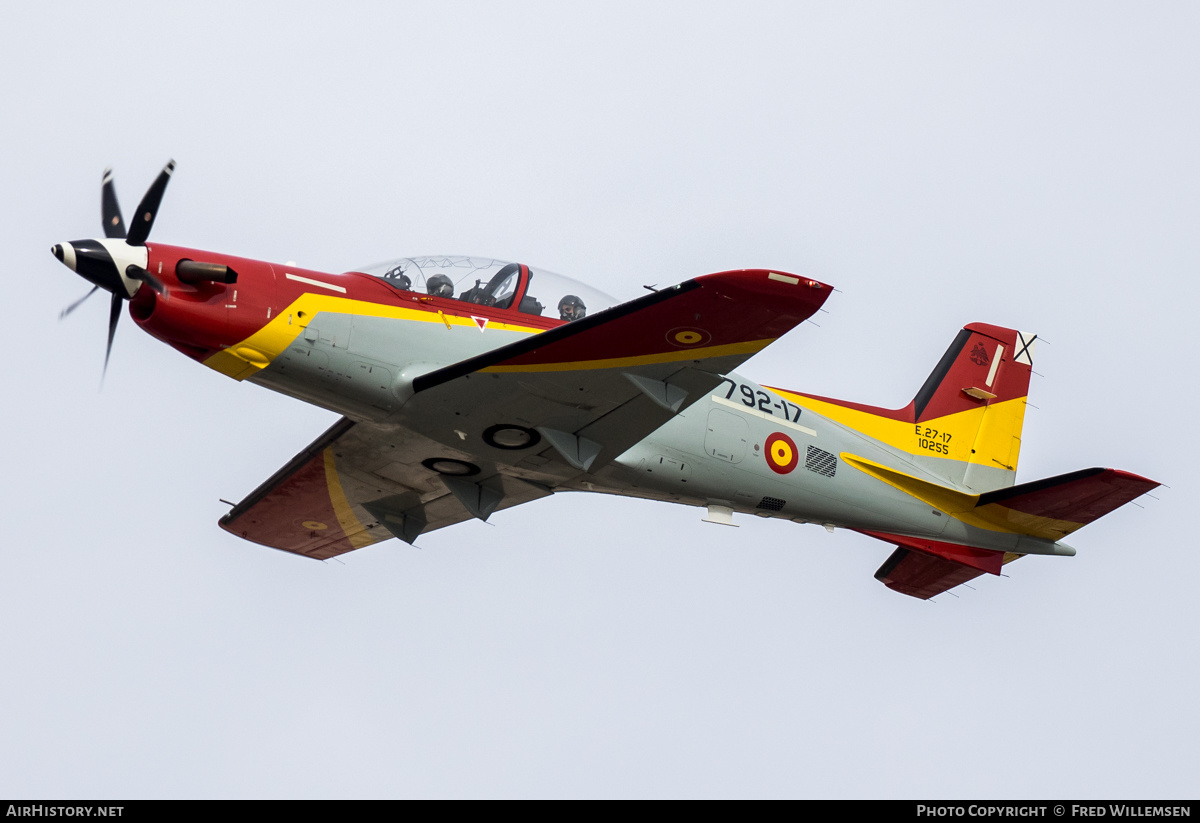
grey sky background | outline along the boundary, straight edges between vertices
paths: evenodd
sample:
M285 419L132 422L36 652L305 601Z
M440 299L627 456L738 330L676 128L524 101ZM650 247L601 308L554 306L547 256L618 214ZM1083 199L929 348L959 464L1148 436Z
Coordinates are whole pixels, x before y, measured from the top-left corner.
M637 3L584 6L545 3L331 4L8 4L0 60L2 235L7 256L3 571L0 591L0 797L670 796L1195 798L1198 761L1194 325L1200 245L1200 10L1190 3ZM103 391L98 393L108 307L102 294L60 324L57 312L88 288L47 253L52 243L100 235L99 177L112 164L127 215L168 157L178 160L152 239L337 272L404 254L465 253L520 260L579 278L624 299L704 273L759 265L818 277L840 288L823 313L749 362L742 372L760 382L888 406L905 405L962 324L980 320L1040 333L1019 481L1096 465L1125 468L1171 485L1076 534L1077 558L1027 558L933 605L892 593L871 577L891 548L855 534L742 517L738 530L701 524L701 510L613 498L563 495L423 537L418 551L393 540L322 565L239 541L215 526L221 514L331 424L333 415L206 370L122 321Z

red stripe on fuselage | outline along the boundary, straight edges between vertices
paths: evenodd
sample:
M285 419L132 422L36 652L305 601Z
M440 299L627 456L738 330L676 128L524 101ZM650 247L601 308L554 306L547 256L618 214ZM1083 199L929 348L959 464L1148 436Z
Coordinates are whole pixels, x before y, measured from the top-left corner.
M144 330L200 362L215 353L246 340L306 293L311 293L455 317L476 317L543 330L562 325L564 320L475 304L395 289L377 278L361 272L332 274L214 252L160 244L148 244L148 269L167 285L168 297L162 298L148 288L142 288L131 302L130 314ZM184 259L225 265L237 272L237 282L231 284L215 283L185 284L176 277L176 265Z

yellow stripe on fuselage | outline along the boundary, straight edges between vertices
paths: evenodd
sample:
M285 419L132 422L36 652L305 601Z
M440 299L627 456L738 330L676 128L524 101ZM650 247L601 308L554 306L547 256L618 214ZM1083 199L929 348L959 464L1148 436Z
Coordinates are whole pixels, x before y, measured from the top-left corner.
M757 353L775 340L765 339L709 347L616 358L608 358L580 361L569 361L539 364L521 365L499 365L482 368L480 372L551 372L635 367L642 365L690 360L698 360L733 355Z
M1015 470L1019 448L1019 440L1026 403L1025 397L994 403L918 423L906 422L773 388L778 394L804 408L908 454L973 463L995 468Z
M301 334L311 319L321 312L347 314L357 316L380 317L426 323L445 324L449 330L456 326L478 330L477 324L469 315L461 316L442 312L382 304L322 294L305 293L248 338L213 355L204 361L205 365L239 381L251 376L267 366ZM533 327L490 320L487 329L534 333L543 331Z

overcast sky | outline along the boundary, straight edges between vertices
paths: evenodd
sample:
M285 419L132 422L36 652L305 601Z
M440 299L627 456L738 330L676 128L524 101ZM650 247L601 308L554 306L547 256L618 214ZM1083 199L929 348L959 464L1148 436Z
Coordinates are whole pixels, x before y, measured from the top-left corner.
M1190 3L346 3L8 4L0 60L0 184L8 293L2 415L6 430L0 626L0 797L667 796L1193 798L1198 794L1196 467L1194 339L1200 235L1200 7ZM463 253L518 260L583 279L623 300L706 272L760 266L815 276L840 288L821 313L741 369L760 382L892 407L906 404L961 325L978 320L1041 334L1018 478L1022 482L1090 466L1120 467L1171 485L1076 534L1077 558L1030 557L931 604L893 593L871 577L892 548L857 534L745 517L737 530L702 524L698 508L565 494L422 537L419 551L393 540L323 564L245 543L217 528L216 519L335 420L331 414L207 370L122 321L101 392L107 299L99 295L61 324L57 313L89 287L47 253L52 243L100 235L100 172L112 164L127 215L168 157L179 163L153 231L156 240L338 272L404 254Z

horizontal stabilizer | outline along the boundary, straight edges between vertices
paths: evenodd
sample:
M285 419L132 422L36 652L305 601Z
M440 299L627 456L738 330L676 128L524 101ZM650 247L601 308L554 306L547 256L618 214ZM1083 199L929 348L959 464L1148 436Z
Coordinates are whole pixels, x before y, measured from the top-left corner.
M863 534L897 544L898 548L875 574L876 578L895 591L923 599L928 599L985 573L999 575L1002 564L1020 556L963 545L860 529Z
M976 505L976 511L992 522L1002 523L1021 533L1048 539L1057 539L1073 532L1157 487L1159 483L1126 471L1106 468L1091 468L982 494Z
M866 530L859 530L860 532L884 541L895 543L901 547L915 550L940 557L946 560L969 566L979 571L998 575L1003 564L1004 553L964 545Z
M900 546L875 574L876 578L894 591L922 599L928 599L975 578L984 573L978 569L950 560Z
M1121 470L1102 468L1092 468L977 495L967 493L914 477L906 473L848 453L841 453L841 458L848 464L942 511L971 526L1056 541L1075 531L1158 486L1158 482Z

